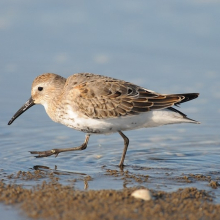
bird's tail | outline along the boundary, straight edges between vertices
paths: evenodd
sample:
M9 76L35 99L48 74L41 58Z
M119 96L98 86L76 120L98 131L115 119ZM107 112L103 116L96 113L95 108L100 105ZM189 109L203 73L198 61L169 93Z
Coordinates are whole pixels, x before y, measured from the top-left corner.
M173 105L178 106L183 103L186 102L190 101L197 98L199 95L199 93L187 93L183 94L173 94L177 96L182 96L185 98L179 102L176 103ZM201 123L197 121L192 119L188 118L186 114L183 113L175 108L171 107L166 108L174 112L181 114L185 119L189 120L189 122L199 124Z
M186 102L190 101L198 97L199 95L199 93L187 93L183 94L174 94L177 96L182 96L185 98L179 102L175 103L176 106L178 106L178 105L183 103Z

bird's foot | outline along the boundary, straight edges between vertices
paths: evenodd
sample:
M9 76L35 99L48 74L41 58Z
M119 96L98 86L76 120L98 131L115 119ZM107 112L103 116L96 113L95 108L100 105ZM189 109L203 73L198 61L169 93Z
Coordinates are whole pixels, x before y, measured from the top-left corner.
M120 164L118 165L121 171L123 171L123 170L125 166L124 164Z
M39 155L35 156L36 158L47 157L53 155L55 155L56 158L60 152L58 149L51 149L53 150L43 151L28 151L32 154L37 154Z

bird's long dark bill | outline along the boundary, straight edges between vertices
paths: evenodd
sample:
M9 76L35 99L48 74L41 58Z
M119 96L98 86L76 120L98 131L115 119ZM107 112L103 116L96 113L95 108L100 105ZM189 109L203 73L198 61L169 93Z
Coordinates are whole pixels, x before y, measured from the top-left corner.
M12 124L14 120L22 114L27 110L34 105L35 105L34 100L33 101L32 97L18 110L8 123L8 125Z

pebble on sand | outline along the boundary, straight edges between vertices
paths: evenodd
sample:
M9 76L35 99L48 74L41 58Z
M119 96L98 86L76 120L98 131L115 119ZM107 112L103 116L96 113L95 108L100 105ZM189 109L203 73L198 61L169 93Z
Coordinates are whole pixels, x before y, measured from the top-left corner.
M147 189L140 189L136 190L130 195L136 198L143 199L143 200L148 201L152 199L152 197L150 191Z

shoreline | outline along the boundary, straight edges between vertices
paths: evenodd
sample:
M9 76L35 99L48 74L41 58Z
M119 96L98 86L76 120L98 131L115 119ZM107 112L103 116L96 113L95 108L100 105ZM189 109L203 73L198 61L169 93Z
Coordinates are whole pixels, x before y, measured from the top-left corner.
M74 185L64 185L59 183L59 179L56 175L47 173L37 170L33 172L25 172L19 171L15 178L22 178L23 182L47 177L47 181L43 181L39 184L32 186L28 188L20 184L12 183L5 183L5 179L0 181L0 202L18 207L24 215L30 218L51 219L89 219L93 220L98 219L171 219L219 219L220 211L220 205L213 202L214 196L209 192L205 190L200 190L194 187L181 188L173 192L166 192L159 190L149 190L152 196L151 201L145 201L131 196L132 192L138 189L147 188L142 186L126 188L119 190L103 189L105 190L81 190L75 189ZM15 176L9 174L8 179L12 181ZM135 176L131 178L140 178L140 176ZM84 179L91 180L88 176ZM116 175L115 170L112 174Z

